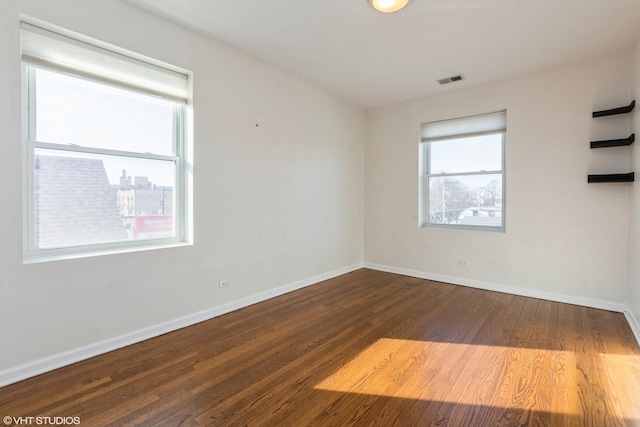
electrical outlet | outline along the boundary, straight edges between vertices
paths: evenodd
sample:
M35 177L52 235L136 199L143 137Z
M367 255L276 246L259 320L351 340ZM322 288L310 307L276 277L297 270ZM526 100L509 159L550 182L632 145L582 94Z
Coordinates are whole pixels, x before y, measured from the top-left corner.
M219 281L219 287L222 288L226 288L230 287L230 283L229 280L225 279Z
M461 267L465 268L468 267L468 261L463 259L459 259L458 262L458 266Z

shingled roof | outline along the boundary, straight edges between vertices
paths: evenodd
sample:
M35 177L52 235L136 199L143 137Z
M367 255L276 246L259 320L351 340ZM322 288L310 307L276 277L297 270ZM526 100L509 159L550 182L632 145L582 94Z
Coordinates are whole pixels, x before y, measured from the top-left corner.
M116 190L111 187L102 161L94 159L36 155L34 176L35 180L35 247L42 248L126 240L127 234L119 213L116 202Z

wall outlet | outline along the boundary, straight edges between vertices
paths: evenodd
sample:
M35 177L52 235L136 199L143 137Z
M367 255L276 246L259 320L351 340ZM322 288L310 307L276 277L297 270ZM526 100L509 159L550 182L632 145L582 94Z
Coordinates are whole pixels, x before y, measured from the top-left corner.
M225 279L219 281L219 287L222 288L226 288L230 287L230 283L229 280Z
M468 267L468 261L463 259L459 259L458 262L458 266L461 267L465 268Z

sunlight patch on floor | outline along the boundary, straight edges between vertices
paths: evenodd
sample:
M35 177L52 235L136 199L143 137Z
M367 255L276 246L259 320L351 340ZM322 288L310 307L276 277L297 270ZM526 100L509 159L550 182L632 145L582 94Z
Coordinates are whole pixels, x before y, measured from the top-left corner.
M576 413L577 409L566 403L565 394L576 391L575 377L571 374L575 366L575 357L573 352L539 349L407 340L384 338L378 340L317 385L315 389L391 397L463 404L508 407L527 407L544 401L544 410L567 414ZM548 371L549 375L539 375Z
M640 356L621 354L599 353L602 369L606 373L610 386L609 392L615 400L625 401L626 404L622 405L622 416L627 419L636 421L640 420L640 399L636 396L639 396L640 390L637 386L640 382ZM635 383L627 378L634 376L637 380Z

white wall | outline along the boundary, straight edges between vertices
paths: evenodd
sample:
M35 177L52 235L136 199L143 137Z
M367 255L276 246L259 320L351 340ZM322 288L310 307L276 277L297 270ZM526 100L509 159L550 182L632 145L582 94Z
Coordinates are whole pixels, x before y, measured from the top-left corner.
M572 65L493 84L456 90L447 93L368 111L365 117L365 263L420 272L458 282L503 287L529 294L555 294L583 300L590 299L620 304L625 303L628 268L629 184L587 184L587 173L628 173L629 153L613 149L589 150L589 140L628 137L630 129L629 119L591 119L592 111L626 105L630 100L631 54L619 54L597 60ZM505 108L508 112L506 155L507 190L506 199L506 233L418 229L418 145L421 123L500 110ZM460 258L468 261L468 268L457 266Z
M0 374L29 362L112 338L198 312L272 291L277 288L349 268L362 262L362 228L364 112L284 73L212 41L164 21L118 0L2 0L0 19L0 180L3 184L3 207L0 211ZM194 181L195 245L178 248L28 265L22 263L21 110L19 18L22 13L194 71L195 170ZM230 279L231 288L218 289L219 279Z
M640 155L640 139L631 146L632 169L636 174L636 181L631 189L630 208L630 243L629 266L628 301L628 305L636 320L636 322L640 321ZM640 103L640 38L638 41L634 54L633 74L632 78L634 93L634 99ZM633 118L633 130L636 134L636 138L640 138L640 105L637 106L632 114Z

